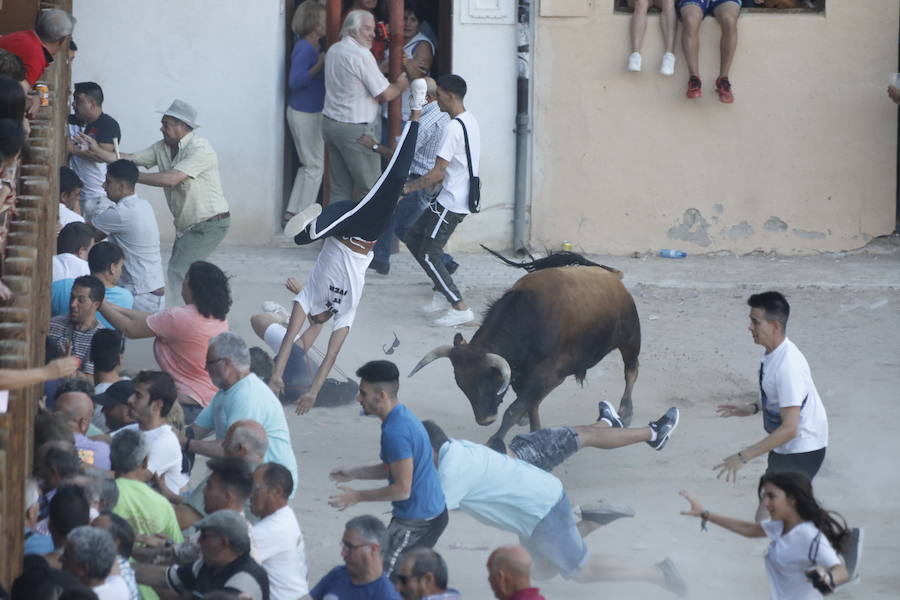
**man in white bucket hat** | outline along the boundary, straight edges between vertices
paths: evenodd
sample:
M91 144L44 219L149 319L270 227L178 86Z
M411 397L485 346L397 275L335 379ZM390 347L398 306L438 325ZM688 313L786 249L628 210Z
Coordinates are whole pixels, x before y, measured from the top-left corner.
M121 154L121 158L127 159L144 168L159 167L156 173L141 172L137 182L162 188L174 218L176 237L168 267L167 280L170 287L178 295L187 269L193 262L207 259L226 235L230 224L229 206L223 194L217 156L210 143L193 132L199 126L196 109L183 100L175 99L167 110L162 111L161 129L164 138L146 149L134 154ZM115 153L104 150L87 138L78 140L88 145L89 151L100 160L112 162L118 158Z

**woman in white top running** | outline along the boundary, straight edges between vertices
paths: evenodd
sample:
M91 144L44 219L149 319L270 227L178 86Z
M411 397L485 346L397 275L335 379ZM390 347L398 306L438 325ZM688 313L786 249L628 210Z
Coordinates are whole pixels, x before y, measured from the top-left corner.
M849 578L848 572L838 555L850 543L850 533L841 517L822 508L813 496L811 483L806 476L791 471L764 475L760 480L759 495L771 518L757 523L745 521L712 513L705 509L699 501L686 491L680 491L681 495L690 502L690 509L680 514L701 517L703 529L708 521L746 537L755 538L768 537L771 541L764 558L770 586L770 600L807 600L820 599Z

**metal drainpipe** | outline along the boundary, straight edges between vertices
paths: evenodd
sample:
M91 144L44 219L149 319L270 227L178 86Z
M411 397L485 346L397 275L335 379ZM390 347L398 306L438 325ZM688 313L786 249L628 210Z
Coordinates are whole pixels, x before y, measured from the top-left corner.
M533 23L532 0L517 0L517 88L515 180L513 224L513 252L520 252L526 250L527 242L527 215L529 207L531 166L530 161L531 131L531 116L530 107L532 64Z

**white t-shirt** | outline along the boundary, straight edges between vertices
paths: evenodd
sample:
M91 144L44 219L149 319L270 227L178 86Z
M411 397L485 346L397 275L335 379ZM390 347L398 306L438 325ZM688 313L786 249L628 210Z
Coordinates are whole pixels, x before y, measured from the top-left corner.
M266 571L269 578L271 600L295 600L307 594L309 590L307 577L308 573L303 536L299 524L293 511L289 506L285 506L261 520L252 527L253 536L258 548L257 560Z
M71 253L64 253L53 256L52 263L52 281L55 282L64 279L72 279L86 275L90 275L90 270L87 261Z
M186 486L189 480L189 476L181 472L182 468L182 450L177 437L169 425L165 424L152 430L142 431L147 442L149 450L148 457L148 468L152 473L163 476L167 487L173 492L178 493ZM127 429L140 431L138 423L132 423L116 431L114 435Z
M60 226L64 227L66 225L72 222L85 222L84 217L69 208L64 203L59 203L59 215L58 219Z
M150 203L135 194L121 199L118 203L95 216L92 222L93 226L108 235L108 240L122 249L125 256L125 264L120 284L134 294L146 293L165 287L165 281L160 254L160 235L155 213Z
M460 214L469 214L468 200L469 180L469 173L463 129L458 121L451 119L444 129L443 138L436 156L448 161L442 184L442 189L437 197L437 201L444 207L452 212ZM465 125L468 135L469 145L472 161L472 169L475 176L479 175L480 147L480 128L475 118L470 112L466 111L455 117L462 120Z
M371 123L378 115L378 102L374 99L387 89L390 84L380 70L370 50L364 47L348 35L332 46L326 54L324 72L326 94L323 109L323 116L336 121L346 123Z
M829 570L842 562L824 534L819 535L819 531L812 522L806 521L796 526L783 535L784 522L766 519L759 524L771 540L765 556L765 563L770 586L770 600L821 600L822 596L805 576L806 571L817 565Z
M364 255L353 251L333 237L327 237L325 241L310 275L302 290L294 299L301 307L307 315L316 315L327 311L332 313L333 330L351 326L355 318L356 311L362 296L366 271L373 257L372 251Z
M802 406L797 433L793 439L774 449L777 454L793 454L814 451L826 447L828 442L828 425L826 411L813 382L809 366L804 356L790 340L785 338L783 342L769 354L764 354L761 360L762 375L761 386L761 403L766 431L770 432L780 424L780 407Z
M132 597L125 580L119 575L112 575L107 577L104 583L93 588L93 592L98 596L99 600L128 600Z

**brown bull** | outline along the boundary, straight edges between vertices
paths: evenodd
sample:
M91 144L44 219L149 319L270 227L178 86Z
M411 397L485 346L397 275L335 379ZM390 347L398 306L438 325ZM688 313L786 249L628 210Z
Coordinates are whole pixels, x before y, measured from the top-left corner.
M455 335L452 346L441 346L428 353L411 372L410 376L435 359L445 357L451 360L456 381L471 403L476 421L481 425L493 424L507 388L512 386L517 398L506 410L500 428L488 442L502 441L510 427L528 414L532 432L541 428L539 410L540 402L570 374L582 384L587 371L613 349L618 349L623 357L626 386L619 407L620 415L627 426L633 414L631 393L638 374L638 359L641 341L639 319L633 298L621 282L621 272L591 262L576 254L561 252L539 260L518 264L499 256L508 264L533 271L520 279L489 308L482 324L468 344L459 333Z

